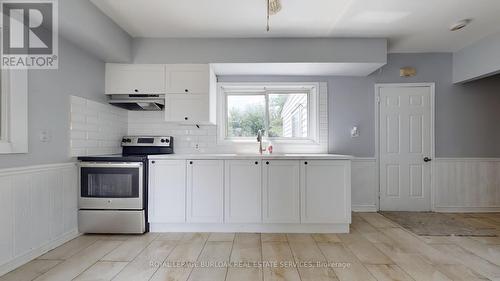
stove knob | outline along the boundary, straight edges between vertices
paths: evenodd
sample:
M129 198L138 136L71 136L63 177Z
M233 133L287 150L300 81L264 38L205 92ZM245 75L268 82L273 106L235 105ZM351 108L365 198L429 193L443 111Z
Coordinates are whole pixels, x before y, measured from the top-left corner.
M164 143L167 141L165 139L161 139L161 142Z
M122 143L125 143L127 140L126 139L122 139Z
M169 139L165 139L165 142L168 143L171 141Z
M127 142L130 143L133 141L131 139L127 139Z

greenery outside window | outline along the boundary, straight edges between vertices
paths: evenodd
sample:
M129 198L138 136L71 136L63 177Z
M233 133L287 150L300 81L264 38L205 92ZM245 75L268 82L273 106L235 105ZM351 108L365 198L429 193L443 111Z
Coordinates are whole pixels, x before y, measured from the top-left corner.
M262 84L247 84L225 83L219 86L219 97L222 101L219 112L220 128L219 139L225 141L254 142L260 129L266 139L280 142L317 142L317 86L313 84L280 84L276 83Z

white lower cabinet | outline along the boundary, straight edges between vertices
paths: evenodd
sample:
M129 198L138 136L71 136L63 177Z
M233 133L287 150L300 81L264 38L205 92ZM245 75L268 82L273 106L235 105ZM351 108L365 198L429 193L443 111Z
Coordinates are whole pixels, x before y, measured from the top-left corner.
M351 209L350 186L351 177L350 168L350 161L341 161L314 160L310 161L301 161L300 175L301 181L300 189L301 191L301 223L350 223L351 217Z
M214 229L224 231L287 232L291 231L344 232L348 230L348 225L351 221L351 181L350 160L320 160L229 159L225 160L160 160L150 161L149 190L149 219L153 230L198 231L205 231L208 224Z
M185 222L186 218L186 160L156 160L150 161L149 170L149 174L148 215L148 221L152 223L178 223Z
M196 223L223 223L223 208L224 160L187 160L187 222Z
M299 176L300 166L298 160L266 160L263 164L263 222L268 223L300 223L299 194Z
M225 223L262 223L261 210L262 202L261 197L262 193L261 160L227 160L225 163Z

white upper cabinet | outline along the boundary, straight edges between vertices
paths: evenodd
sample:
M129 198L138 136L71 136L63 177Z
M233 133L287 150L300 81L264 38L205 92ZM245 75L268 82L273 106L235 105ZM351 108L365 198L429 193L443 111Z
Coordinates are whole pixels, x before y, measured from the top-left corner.
M149 186L148 203L149 211L148 221L152 223L183 223L186 219L185 211L186 207L186 160L156 160L150 161L149 170Z
M351 204L350 183L351 179L350 166L350 161L335 161L314 160L310 161L301 161L301 221L303 223L350 223L351 217Z
M171 122L197 124L216 124L216 77L208 64L170 64L166 66L166 80L167 90L165 110L165 120Z
M165 120L171 122L194 123L207 123L209 119L209 106L208 108L209 99L208 95L190 94L170 94L165 97L166 102L165 113Z
M261 160L227 160L225 163L225 223L261 223Z
M187 167L187 221L194 223L223 223L223 206L224 160L188 160Z
M265 160L263 163L263 221L266 223L300 223L299 202L299 170L299 161L295 160Z
M166 66L166 76L167 94L203 94L208 95L210 90L210 68L208 64L170 64Z
M166 90L165 81L165 65L161 64L116 64L108 63L106 65L105 76L105 94L165 94Z

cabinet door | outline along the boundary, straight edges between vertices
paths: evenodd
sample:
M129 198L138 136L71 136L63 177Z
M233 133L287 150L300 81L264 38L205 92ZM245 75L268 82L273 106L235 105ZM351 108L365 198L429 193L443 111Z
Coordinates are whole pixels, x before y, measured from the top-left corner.
M165 87L165 65L145 64L106 64L106 73L105 82L106 94L164 94L166 90Z
M174 223L185 222L186 182L186 160L156 160L150 162L149 168L148 205L148 221L152 223Z
M172 64L166 66L166 74L167 94L179 94L183 93L202 94L208 95L209 91L210 78L209 65L207 64Z
M299 161L291 160L265 160L263 164L263 221L269 223L300 223L299 202Z
M311 161L301 161L301 223L349 223L351 216L351 194L350 183L351 179L350 170L350 161L330 160L315 160Z
M223 160L188 160L187 171L187 221L197 223L223 223L223 218L223 164Z
M177 94L175 95L167 95L166 99L165 114L165 120L171 122L203 123L208 122L210 118L209 113L209 99L208 95L193 95Z
M225 223L261 223L261 164L260 160L230 160L225 162Z

